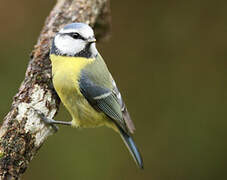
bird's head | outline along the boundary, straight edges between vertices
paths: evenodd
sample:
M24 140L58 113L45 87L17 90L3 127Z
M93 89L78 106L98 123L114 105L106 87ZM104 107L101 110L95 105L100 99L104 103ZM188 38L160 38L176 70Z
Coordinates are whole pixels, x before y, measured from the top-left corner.
M55 35L52 45L51 50L51 54L53 54L65 56L73 56L91 58L96 56L98 52L97 51L95 44L96 40L94 36L94 32L90 26L86 24L82 23L73 23L65 26Z

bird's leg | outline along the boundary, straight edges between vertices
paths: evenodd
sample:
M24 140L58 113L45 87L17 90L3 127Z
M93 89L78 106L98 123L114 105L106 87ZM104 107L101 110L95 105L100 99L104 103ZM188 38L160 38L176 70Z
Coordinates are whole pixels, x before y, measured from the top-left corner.
M44 122L52 126L55 132L57 132L59 128L58 129L58 125L57 127L56 124L69 125L71 126L72 124L72 122L61 121L57 121L53 119L49 118L46 117L43 113L38 110L33 108L34 110Z
M53 125L57 124L66 125L70 125L71 127L72 123L71 122L63 121L57 121L53 119L45 117L44 115L42 118L42 119L45 123Z

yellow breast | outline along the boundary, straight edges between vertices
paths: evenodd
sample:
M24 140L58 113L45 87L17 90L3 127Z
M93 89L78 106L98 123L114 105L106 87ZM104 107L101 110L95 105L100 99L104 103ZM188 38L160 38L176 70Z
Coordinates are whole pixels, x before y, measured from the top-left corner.
M81 70L88 64L95 60L93 59L84 58L78 57L71 57L59 56L52 54L50 57L52 64L52 70L54 85L57 91L61 91L62 89L62 87L67 88L71 88L71 86L75 87L78 92L79 89L78 81L80 74ZM72 82L70 83L67 82Z
M94 110L83 96L80 91L78 81L80 77L80 73L83 68L88 64L92 63L95 59L90 59L78 57L69 57L57 56L52 54L50 57L52 63L52 67L53 81L54 87L60 98L62 102L69 112L73 118L72 122L74 126L89 127L93 127L103 125L103 114L98 112Z

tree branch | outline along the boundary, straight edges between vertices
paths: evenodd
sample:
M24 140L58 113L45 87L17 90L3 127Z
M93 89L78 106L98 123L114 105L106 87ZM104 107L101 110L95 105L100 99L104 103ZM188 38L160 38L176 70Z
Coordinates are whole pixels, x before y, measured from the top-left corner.
M89 24L95 28L96 37L99 38L107 37L110 27L110 19L109 0L58 0L46 21L37 43L34 48L31 54L30 59L26 73L25 78L13 100L11 110L5 118L3 124L0 129L0 179L19 179L20 177L25 171L29 163L42 145L47 137L53 133L53 128L45 124L40 118L34 108L45 114L46 117L53 118L56 113L57 113L60 101L56 93L53 88L51 77L51 65L49 59L49 49L52 38L58 30L66 24L74 22L84 22Z

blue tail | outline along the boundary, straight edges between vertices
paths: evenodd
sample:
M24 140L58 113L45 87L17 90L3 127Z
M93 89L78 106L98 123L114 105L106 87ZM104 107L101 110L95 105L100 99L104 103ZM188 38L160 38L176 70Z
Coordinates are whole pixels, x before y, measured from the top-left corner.
M119 129L121 137L126 145L128 149L132 156L139 168L143 169L144 167L143 168L143 163L142 156L141 156L139 151L137 147L136 146L136 145L133 140L132 137L131 137L119 127Z

